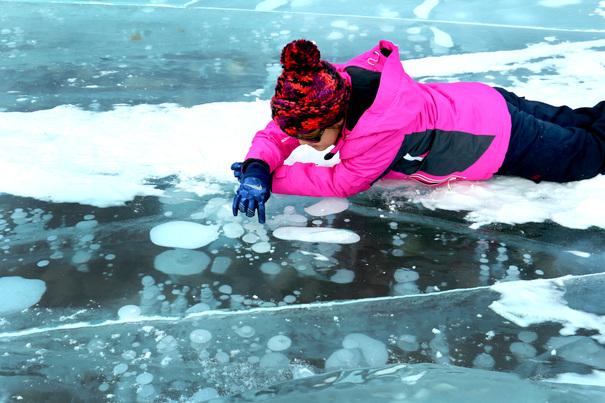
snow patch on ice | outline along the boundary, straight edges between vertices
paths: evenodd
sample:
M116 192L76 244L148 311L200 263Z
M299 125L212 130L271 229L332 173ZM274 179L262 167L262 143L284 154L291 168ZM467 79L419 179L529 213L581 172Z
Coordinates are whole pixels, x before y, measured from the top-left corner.
M156 188L150 178L177 177L179 190L199 196L225 192L226 186L237 183L224 161L236 161L246 154L253 133L267 125L269 101L206 104L188 108L170 104L156 105L116 106L112 111L97 112L85 111L71 105L28 113L2 112L0 121L3 143L0 153L0 192L55 202L74 202L103 207L122 204L140 195L165 195L165 191ZM547 42L530 46L526 49L443 56L404 61L403 65L408 73L419 80L457 80L460 74L508 74L521 68L536 73L535 77L528 73L523 82L515 81L508 88L531 99L544 99L556 104L567 104L574 107L593 105L603 99L599 83L605 82L603 63L605 39L585 42L553 44ZM416 188L402 194L411 201L420 203L428 208L470 212L466 218L476 227L495 222L514 224L550 220L572 228L605 227L605 216L591 213L601 208L605 199L605 177L600 176L593 179L566 184L542 183L538 185L519 178L502 178L473 183L451 183L451 190L440 188L416 192ZM285 163L312 162L322 166L338 164L338 153L330 162L310 147L304 146L296 149ZM338 21L333 29L342 38L344 33L336 31L353 27ZM423 7L432 9L437 3L426 1ZM410 186L410 182L399 182L393 187ZM386 197L394 197L402 193L398 190ZM166 199L179 199L178 195L167 195ZM87 142L82 141L81 133L87 133ZM375 187L391 186L385 181ZM231 215L229 208L221 214ZM548 70L552 75L538 74ZM208 137L207 133L221 133Z
M255 11L272 11L284 5L288 4L288 0L266 0L257 4L255 8Z
M581 4L581 0L540 0L539 3L540 5L551 8L556 8L571 5Z
M436 44L443 47L450 48L454 46L453 40L452 39L450 35L443 31L435 27L430 27L430 28L434 35L434 40Z
M573 335L579 328L599 331L592 337L601 343L605 343L605 318L594 314L570 308L564 299L565 291L563 284L560 280L540 280L504 282L493 285L491 288L501 294L500 300L491 303L488 307L501 316L520 326L524 327L545 322L556 322L564 325L559 333L566 336Z
M584 385L597 386L602 387L605 383L605 371L600 371L596 370L589 374L567 373L559 374L556 378L546 379L541 380L544 382L563 383L567 384Z
M413 9L413 13L419 18L426 19L428 18L430 13L433 9L435 7L439 4L439 0L425 0L422 4Z

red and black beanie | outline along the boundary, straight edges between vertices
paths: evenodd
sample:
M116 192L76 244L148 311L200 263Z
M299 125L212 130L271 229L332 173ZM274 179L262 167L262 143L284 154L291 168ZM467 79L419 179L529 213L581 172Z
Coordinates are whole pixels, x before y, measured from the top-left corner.
M350 94L350 83L342 77L333 65L325 61L320 60L320 53L316 45L308 40L300 39L286 45L282 51L281 60L283 71L278 79L274 96L271 101L272 118L284 133L292 135L299 134L307 134L319 129L333 125L344 117Z

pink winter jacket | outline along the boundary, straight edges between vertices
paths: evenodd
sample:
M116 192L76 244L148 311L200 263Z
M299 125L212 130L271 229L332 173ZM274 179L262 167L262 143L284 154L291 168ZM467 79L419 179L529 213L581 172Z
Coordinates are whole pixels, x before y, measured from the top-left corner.
M273 121L256 134L246 158L265 160L273 173L272 191L279 194L346 197L368 189L379 178L414 179L428 185L438 185L454 180L481 180L490 178L499 168L503 162L510 138L511 118L504 98L492 87L479 83L417 83L404 71L397 47L388 41L381 41L377 46L353 59L344 65L336 65L345 79L352 80L345 69L353 66L381 73L376 98L350 131L345 127L332 152L339 151L340 162L332 167L317 166L313 163L296 163L290 166L282 164L294 149L299 146L299 141L284 134Z

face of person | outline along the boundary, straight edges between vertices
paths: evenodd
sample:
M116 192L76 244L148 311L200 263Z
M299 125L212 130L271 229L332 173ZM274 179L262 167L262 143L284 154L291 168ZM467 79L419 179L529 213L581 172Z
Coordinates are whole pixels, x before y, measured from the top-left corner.
M341 132L344 119L334 125L324 128L319 141L314 142L299 138L299 143L302 145L307 145L313 148L318 151L324 151L331 146L335 144L338 137ZM313 138L319 134L320 130L316 130L318 131L313 132L305 137Z

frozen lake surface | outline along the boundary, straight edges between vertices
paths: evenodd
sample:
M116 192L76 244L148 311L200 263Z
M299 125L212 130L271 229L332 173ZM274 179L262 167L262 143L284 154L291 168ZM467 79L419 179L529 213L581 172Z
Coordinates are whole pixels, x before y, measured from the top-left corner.
M488 7L482 1L384 1L370 5L360 1L269 0L265 1L147 2L0 2L0 242L0 401L200 402L205 401L391 401L442 402L527 401L580 402L605 400L605 213L605 176L570 184L538 184L512 177L457 184L430 189L410 182L383 181L366 192L344 200L273 195L267 206L267 225L230 214L235 183L229 165L243 158L253 135L270 117L268 101L280 70L279 54L286 42L303 37L316 41L324 59L343 63L385 38L400 46L406 71L419 81L478 81L507 88L530 98L579 107L605 99L605 2L593 0L502 1ZM291 159L326 164L322 156L302 146Z

